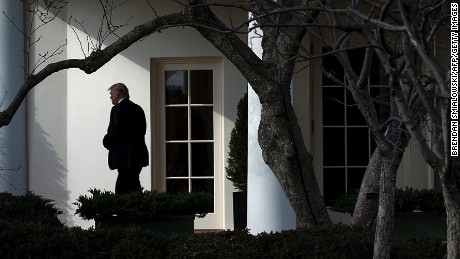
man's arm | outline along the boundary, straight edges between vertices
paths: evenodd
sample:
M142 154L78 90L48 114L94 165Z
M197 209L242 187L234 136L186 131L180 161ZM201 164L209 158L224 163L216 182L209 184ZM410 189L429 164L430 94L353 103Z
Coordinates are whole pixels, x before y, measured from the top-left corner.
M103 144L106 149L110 150L116 143L116 135L118 123L118 119L117 112L115 107L113 107L111 111L110 118L110 120L107 132L103 139Z

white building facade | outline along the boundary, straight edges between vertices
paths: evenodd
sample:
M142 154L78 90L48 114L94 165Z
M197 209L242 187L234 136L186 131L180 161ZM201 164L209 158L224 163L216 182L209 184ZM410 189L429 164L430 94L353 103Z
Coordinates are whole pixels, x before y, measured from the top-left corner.
M52 75L33 89L10 125L3 129L0 136L5 142L6 151L16 152L2 157L10 162L5 167L14 167L18 162L22 165L16 174L1 171L0 190L21 193L28 190L53 200L64 213L61 219L69 226L91 227L93 222L85 221L74 215L76 199L92 188L114 191L117 172L108 170L107 153L101 143L107 129L111 105L107 88L117 82L124 82L130 90L131 100L143 107L147 118L146 142L150 153L150 165L141 171L141 185L146 189L187 191L201 190L215 193L215 211L204 218L195 220L196 229L233 229L232 193L236 190L225 174L229 140L236 116L236 105L247 89L247 81L235 67L194 29L183 27L167 29L149 36L121 53L96 72L89 75L79 70L69 69ZM20 1L2 1L0 9L15 18L16 25L27 30L26 37L19 33L11 21L3 16L0 22L2 32L15 37L0 37L0 58L0 74L5 93L5 103L13 96L24 80L24 66L27 73L34 73L49 63L64 59L80 59L88 56L101 40L100 28L102 9L96 0L70 1L58 14L58 18L47 21L46 25L23 10L24 6ZM315 170L320 188L327 197L334 197L355 187L363 174L372 150L372 144L366 127L359 121L345 120L356 112L342 107L344 119L340 122L334 121L326 103L333 97L348 100L345 91L327 83L311 69L305 69L295 75L292 85L293 101L306 143L315 158ZM259 156L250 158L248 200L248 226L254 233L295 228L295 216L275 178L263 162L254 134L256 128L258 104L257 96L252 92L249 104L249 154ZM398 185L425 188L434 186L433 174L425 164L410 162L419 160L417 148L409 147L398 175ZM116 31L116 35L122 35L137 25L152 19L155 14L144 0L130 0L110 15L114 25L127 24ZM331 136L340 136L335 141L342 150L338 154L357 154L350 142L359 143L360 157L344 157L334 161L326 159L339 149L324 150ZM161 15L177 11L178 6L172 0L155 1L156 12ZM233 23L246 22L248 14L241 11L227 12L215 12ZM115 35L110 35L102 41L104 47L117 39ZM251 36L241 35L242 40L252 45ZM378 82L370 82L370 87L380 90ZM315 52L322 52L318 45L312 44ZM44 13L48 11L43 3L39 7Z

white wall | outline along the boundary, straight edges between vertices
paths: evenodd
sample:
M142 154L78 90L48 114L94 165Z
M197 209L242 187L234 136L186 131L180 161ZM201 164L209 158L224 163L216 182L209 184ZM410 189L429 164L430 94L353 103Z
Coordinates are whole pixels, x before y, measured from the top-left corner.
M68 185L67 144L67 127L66 123L67 119L67 72L63 71L52 75L30 92L27 99L28 135L28 166L29 190L48 198L53 199L58 207L66 213L61 218L67 222L72 222L70 209ZM33 74L34 67L42 60L39 56L49 52L53 52L65 43L66 35L66 26L60 20L50 23L46 26L47 32L40 28L31 38L31 43L40 37L40 41L32 45L30 51L29 64L29 71ZM47 61L50 62L66 58L67 54L66 48L62 48L62 53L57 57L52 57ZM33 23L29 16L26 25ZM36 23L35 26L39 26L40 23Z
M150 59L164 57L222 56L219 52L192 29L184 28L163 30L160 34L155 34L137 43L114 58L98 71L90 75L75 69L64 71L52 76L38 86L29 97L30 105L28 110L29 120L29 160L30 190L57 201L59 206L67 211L63 217L69 225L91 226L93 222L83 221L77 216L73 216L75 207L72 203L81 195L91 188L96 188L114 191L117 172L109 170L107 164L107 152L102 145L102 139L106 132L111 106L107 88L115 82L124 82L130 90L131 100L143 106L148 122L146 140L150 153L151 149L150 119L153 105L150 99ZM85 58L81 46L86 50L88 45L87 34L73 21L74 30L61 20L56 20L51 24L44 26L36 36L43 35L44 40L33 46L35 57L44 51L51 51L67 39L68 43L64 52L55 59L72 58ZM246 90L246 82L239 72L225 59L224 64L224 101L223 105L224 141L224 154L227 155L230 134L236 115L236 104ZM66 10L61 14L66 21L71 17L82 22L94 43L102 11L97 1L82 0L70 2ZM115 10L112 19L114 24L121 24L130 21L128 26L117 31L117 35L122 35L134 26L153 18L153 13L144 0L130 0L123 9ZM233 189L232 185L225 177L225 228L233 228L231 196ZM141 185L146 189L151 189L151 168L146 166L141 172ZM155 1L158 13L167 13L171 7L171 1ZM109 44L117 38L111 37L104 43Z

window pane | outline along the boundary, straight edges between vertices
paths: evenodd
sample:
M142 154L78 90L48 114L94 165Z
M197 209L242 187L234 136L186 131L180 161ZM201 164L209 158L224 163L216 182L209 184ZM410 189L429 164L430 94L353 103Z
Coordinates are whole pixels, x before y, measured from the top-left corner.
M323 170L324 186L323 184L324 190L324 198L327 205L330 205L333 200L340 198L345 192L345 168L324 168Z
M377 55L374 53L371 63L369 74L370 78L368 82L372 85L385 85L387 84L384 70ZM361 72L365 54L365 49L356 49L354 50L349 50L348 53L352 67L353 71L359 76Z
M389 109L390 103L389 105L390 99L389 88L387 87L371 87L370 90L370 94L374 99L374 105L377 113L378 119L380 124L384 123L389 117L390 113L390 107Z
M383 68L377 55L374 52L373 58L371 63L370 74L370 84L373 85L387 85L387 80L385 76L385 72Z
M351 65L353 72L358 76L360 75L363 65L365 53L365 50L363 49L354 49L352 50L348 50L347 52Z
M335 125L340 126L344 125L344 89L341 87L323 87L322 94L323 92L323 125Z
M188 118L187 107L166 107L166 140L188 140Z
M323 128L323 166L345 166L345 146L344 139L345 137L344 132L344 128Z
M348 168L347 173L347 184L348 188L347 192L350 193L358 193L366 170L366 168Z
M191 136L192 140L213 140L213 107L191 107Z
M368 128L347 128L347 154L348 166L367 166L369 161L369 153Z
M192 192L205 192L209 193L214 194L214 180L212 179L192 179Z
M187 98L188 94L188 74L186 70L173 70L169 71L165 71L165 104L187 104L188 102Z
M188 176L188 147L187 143L166 143L166 177L175 177Z
M331 55L328 55L322 58L322 65L325 70L333 76L337 78L340 82L343 82L344 78L344 71L342 67L338 61L335 57ZM322 85L337 85L337 83L333 80L327 77L326 75L322 74ZM327 48L323 48L323 53L324 53L328 52Z
M363 126L367 125L367 124L358 107L353 98L351 93L347 91L346 94L347 103L346 107L347 111L347 125L348 125L357 126L355 125Z
M166 192L171 193L187 193L189 192L188 179L166 179Z
M192 179L192 192L206 192L212 194L214 194L214 180L212 179ZM211 213L215 212L214 211L214 203L213 206Z
M213 70L191 70L190 73L191 95L191 104L213 104Z
M192 176L214 176L213 163L213 143L192 143L191 145L192 159L191 163L192 169L192 173L191 171Z

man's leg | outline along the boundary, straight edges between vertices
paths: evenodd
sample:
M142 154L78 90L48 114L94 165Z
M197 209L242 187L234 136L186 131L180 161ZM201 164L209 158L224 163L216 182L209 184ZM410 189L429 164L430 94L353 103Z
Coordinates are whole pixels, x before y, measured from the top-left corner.
M139 175L142 169L142 167L135 167L137 168L132 168L118 169L118 177L116 182L115 191L116 194L125 194L137 191L141 189L141 187L139 179Z

